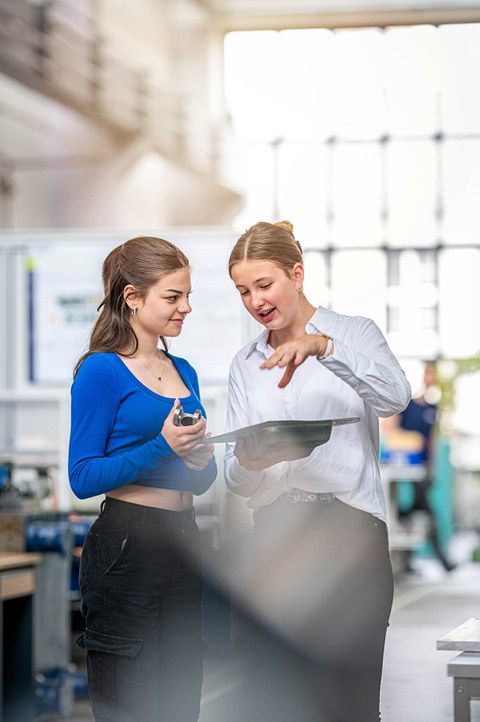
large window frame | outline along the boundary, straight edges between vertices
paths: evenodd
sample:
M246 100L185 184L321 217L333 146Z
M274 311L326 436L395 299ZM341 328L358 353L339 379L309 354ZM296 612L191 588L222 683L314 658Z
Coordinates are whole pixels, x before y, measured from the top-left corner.
M257 48L267 41L270 61L263 68L242 54L243 94L237 107L230 88L227 97L236 133L244 145L247 203L237 223L241 230L258 220L290 219L306 254L307 285L312 301L345 313L368 315L378 322L396 353L403 358L469 357L480 353L480 331L468 324L468 288L476 289L471 268L480 270L480 205L474 200L480 188L480 93L471 81L480 54L480 24L263 32L251 35ZM311 84L312 98L302 105L299 78ZM304 32L305 48L293 45L294 34ZM318 130L302 116L310 112L319 123ZM342 51L356 47L356 64ZM274 123L268 125L269 104L274 107ZM272 94L262 98L260 87L272 88ZM251 97L246 79L250 71L253 84ZM368 72L374 80L361 81ZM347 115L357 108L359 117ZM321 109L320 96L326 99Z

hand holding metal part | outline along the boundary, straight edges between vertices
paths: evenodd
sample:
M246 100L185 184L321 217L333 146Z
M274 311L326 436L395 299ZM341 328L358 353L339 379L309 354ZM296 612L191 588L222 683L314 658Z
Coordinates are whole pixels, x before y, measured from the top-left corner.
M207 442L212 433L205 434L206 425L206 421L198 409L192 414L183 411L181 404L176 400L173 410L173 414L172 421L174 426L180 429L189 429L193 434L186 440L193 443L188 450L182 453L175 449L178 454L182 457L183 461L188 468L198 471L204 469L210 461L214 452L214 445ZM203 436L199 439L196 432L199 432L203 430ZM201 445L196 442L200 440L204 443Z
M183 414L182 408L178 399L176 399L163 425L161 433L169 445L175 453L182 457L188 456L201 440L204 440L206 436L206 421L199 411L192 415ZM177 423L186 419L187 423ZM177 424L175 421L175 413L176 414Z

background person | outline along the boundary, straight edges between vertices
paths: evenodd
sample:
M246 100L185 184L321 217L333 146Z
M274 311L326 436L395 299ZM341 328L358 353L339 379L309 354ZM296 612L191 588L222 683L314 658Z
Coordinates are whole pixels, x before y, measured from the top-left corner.
M242 441L227 445L225 461L226 483L234 493L246 497L254 515L253 575L242 597L252 621L246 649L246 668L250 676L250 708L244 719L346 722L372 722L379 719L379 696L385 634L392 604L393 582L385 520L386 511L378 464L379 442L378 418L400 412L408 403L411 390L403 372L373 320L347 316L310 304L303 291L304 270L302 252L289 222L257 223L240 237L230 255L229 270L247 311L266 328L236 355L230 367L227 431L270 420L360 418L360 422L332 429L331 441L316 448L307 458L286 462L280 458L251 460Z
M436 515L430 501L430 492L433 485L434 475L435 434L437 422L438 406L438 393L436 368L434 362L429 361L424 364L423 384L419 394L412 398L404 411L390 418L382 431L386 432L387 438L395 434L396 444L401 443L403 433L406 438L411 438L410 432L414 432L417 441L415 446L417 463L422 464L425 468L425 476L422 480L411 483L412 498L410 503L399 511L399 520L409 522L414 514L419 511L425 513L428 518L427 535L435 554L446 571L451 571L456 566L449 561L442 547L439 535ZM407 570L411 570L411 550L408 549Z
M189 298L191 290L189 260L177 247L162 238L137 237L114 249L103 262L104 297L100 315L92 331L89 348L77 364L71 392L71 425L69 468L71 488L80 499L105 494L100 513L85 539L80 568L81 609L87 626L77 643L87 651L88 683L96 722L193 722L198 719L202 678L201 598L203 586L199 555L199 536L191 496L205 492L217 476L212 444L196 445L207 434L205 417L192 426L176 426L173 422L174 408L181 402L185 412L202 411L197 375L189 363L168 353L165 338L178 336L191 309Z

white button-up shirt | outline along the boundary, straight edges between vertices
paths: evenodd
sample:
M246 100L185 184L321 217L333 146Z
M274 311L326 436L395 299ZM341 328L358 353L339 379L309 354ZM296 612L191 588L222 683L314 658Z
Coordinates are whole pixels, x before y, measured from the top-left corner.
M386 417L402 411L410 400L411 390L404 373L376 324L368 318L347 316L319 307L305 327L306 334L326 334L334 339L334 353L322 361L311 356L296 370L290 383L283 389L277 387L285 369L260 370L260 364L274 352L267 342L268 329L237 353L231 364L229 378L229 397L226 432L270 420L304 420L360 417L360 422L332 427L330 441L315 448L307 458L279 463L259 472L245 470L234 455L234 443L227 444L225 458L225 474L228 487L235 493L249 498L248 505L255 510L273 501L291 488L320 493L331 492L343 502L374 515L385 521L386 509L379 468L379 430L378 417Z

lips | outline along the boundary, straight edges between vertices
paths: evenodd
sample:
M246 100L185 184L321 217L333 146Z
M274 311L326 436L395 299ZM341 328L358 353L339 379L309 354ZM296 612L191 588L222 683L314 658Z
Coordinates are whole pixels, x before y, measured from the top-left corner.
M264 322L271 320L276 309L272 308L266 311L260 312L258 314L261 320Z

